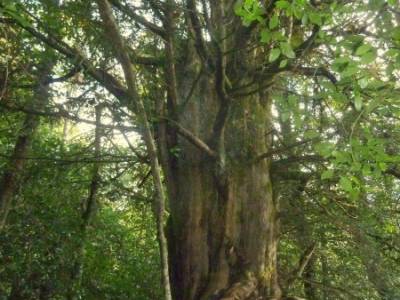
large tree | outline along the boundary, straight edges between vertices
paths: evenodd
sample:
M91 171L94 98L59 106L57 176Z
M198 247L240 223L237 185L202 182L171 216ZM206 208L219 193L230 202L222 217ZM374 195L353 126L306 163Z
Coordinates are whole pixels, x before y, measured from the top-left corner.
M275 1L192 0L180 1L136 1L100 0L93 3L74 1L23 1L28 7L3 4L1 8L6 16L36 39L61 53L69 62L118 99L116 106L129 116L146 143L157 195L156 205L159 239L163 265L165 293L168 298L170 280L173 299L281 299L285 278L278 280L277 250L278 238L278 189L274 189L271 174L280 180L294 173L301 184L297 196L307 189L307 175L317 173L351 199L361 199L363 192L360 180L347 171L358 172L367 168L366 177L377 167L379 173L397 174L390 155L371 158L371 153L383 150L370 142L380 132L372 132L362 125L375 110L378 105L373 99L378 95L384 97L398 91L381 74L394 80L398 63L399 26L393 33L388 30L398 25L398 5L392 1ZM164 195L158 161L161 165L167 191L169 218L165 229L168 245L168 262L163 227ZM66 25L54 24L54 30L39 15L41 4L51 10L52 14L63 18ZM321 164L330 162L343 177L337 180L332 169ZM292 149L306 144L316 144L299 152ZM377 49L393 50L386 59ZM320 142L324 139L337 142L337 151L333 153L333 143ZM309 164L292 167L293 161ZM77 39L83 35L88 45ZM336 122L334 126L325 125L331 121ZM306 242L311 238L307 232Z

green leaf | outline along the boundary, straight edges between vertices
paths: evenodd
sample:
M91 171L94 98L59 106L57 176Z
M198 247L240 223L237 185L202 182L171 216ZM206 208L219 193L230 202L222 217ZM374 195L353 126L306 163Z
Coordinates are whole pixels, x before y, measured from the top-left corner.
M329 170L324 171L321 176L321 179L324 180L333 178L334 174L334 170L329 169Z
M344 77L349 77L357 73L359 69L358 69L357 65L353 64L349 64L343 71L342 73L341 71L341 75Z
M398 27L393 28L391 31L392 38L396 40L400 40L400 26L396 26Z
M290 44L291 43L284 42L280 44L280 46L281 50L284 55L289 58L295 58L296 56Z
M355 54L359 56L361 56L370 51L373 48L368 44L364 44L360 46L357 49Z
M293 110L297 108L297 102L298 104L297 97L293 95L289 95L288 100L288 104L290 108L291 109Z
M272 33L272 39L278 41L285 41L288 39L282 34L283 33L279 31L275 31L273 32Z
M358 96L356 96L354 100L354 104L357 111L361 111L362 105L362 97Z
M388 167L386 163L384 162L379 162L378 165L379 169L384 172L385 171L386 171Z
M348 152L342 151L333 151L332 154L335 158L335 162L339 164L348 164L352 162L352 158L350 154Z
M361 57L361 63L366 64L368 64L374 61L375 61L376 57L376 53L371 51L372 52L368 52Z
M372 173L371 172L370 166L366 165L365 164L362 168L362 172L363 176L368 176Z
M279 67L280 68L285 68L287 66L288 62L288 61L289 60L285 59L281 61Z
M360 162L356 161L352 163L351 167L351 171L356 171L356 172L360 171L362 166Z
M261 32L261 42L264 43L268 43L271 41L272 35L271 37L271 32L269 30L265 29L264 28Z
M303 10L296 6L294 7L293 8L293 12L295 17L299 20L301 20L303 16Z
M236 15L241 16L243 15L244 10L241 2L239 1L237 1L234 6L234 11Z
M368 79L364 77L365 78L363 78L359 80L358 81L359 86L363 89L367 87L368 85Z
M308 139L312 139L317 137L321 134L320 133L314 130L309 130L304 133L304 137Z
M290 4L288 1L282 0L281 1L277 1L275 4L276 7L280 9L285 9L289 8Z
M320 15L320 14L312 12L308 16L311 23L321 26L322 24L322 19Z
M336 58L333 63L336 64L340 64L338 65L345 64L346 64L352 61L350 59L349 57L338 57L340 58Z
M332 150L333 152L334 145L331 144L327 142L322 142L315 145L315 149L317 152L319 154L326 158L332 155Z
M320 83L322 86L328 90L332 91L336 91L336 86L330 81L324 81Z
M28 20L24 17L19 14L15 7L9 6L8 5L5 9L5 13L7 14L14 19L23 26L26 27L30 27L30 24Z
M307 25L308 21L308 15L304 14L301 21L302 23L302 25Z
M270 51L269 60L269 62L273 62L278 59L281 53L281 50L279 48L275 48Z
M392 224L389 223L385 225L384 228L385 232L389 234L392 234L397 233L397 226L396 226Z
M285 122L289 119L290 115L290 113L288 112L284 112L281 114L281 118L283 122Z
M352 183L350 179L346 177L341 177L339 183L340 187L345 191L347 192L351 192L353 189Z
M274 15L269 21L269 28L272 29L276 28L277 27L279 23L279 19L277 15Z

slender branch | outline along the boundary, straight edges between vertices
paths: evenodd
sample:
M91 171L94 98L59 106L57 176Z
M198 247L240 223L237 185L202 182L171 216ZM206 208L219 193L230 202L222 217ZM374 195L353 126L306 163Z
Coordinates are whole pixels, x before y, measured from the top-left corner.
M316 77L314 76L322 76L327 78L334 84L336 84L338 81L334 74L327 70L326 68L322 67L315 67L317 68L311 67L297 67L290 70L290 71L294 73L299 73L304 75Z
M308 143L311 142L321 140L318 138L314 138L312 139L308 139L296 142L292 144L274 149L271 150L258 156L255 158L255 162L259 162L261 160L272 157L273 155L281 153L286 151L292 148L300 146Z
M42 33L33 27L24 23L17 19L14 19L15 23L20 27L27 31L33 36L65 56L70 60L70 62L78 66L80 66L90 75L103 86L112 94L117 98L121 100L125 100L127 95L126 92L126 88L114 77L104 70L96 67L77 49L73 48L50 33L46 33L47 35Z
M291 157L281 159L273 162L273 165L278 165L295 163L302 162L319 162L319 163L327 161L322 156L316 155L304 155L302 156L289 156Z
M48 117L52 117L68 119L76 122L89 124L92 125L96 125L95 121L82 118L75 116L64 110L56 111L58 112L44 111L37 110L30 108L24 107L10 106L4 102L0 102L0 107L4 108L11 111L22 112L28 114L43 116ZM131 126L118 125L104 124L99 124L99 127L106 129L113 129L125 131L133 131L137 132L138 128Z
M217 37L213 39L213 43L215 50L215 54L216 58L215 63L215 86L219 102L219 108L213 126L213 135L212 140L215 145L215 150L216 148L221 159L224 154L224 132L225 126L229 113L232 101L232 98L226 93L226 83L227 79L226 72L226 58L224 54L226 51L226 38L225 13L224 8L221 1L216 4L216 16L218 19L217 25L219 28Z
M306 267L309 263L314 253L316 248L316 244L314 243L308 247L300 258L299 263L296 269L294 269L288 277L287 284L286 282L287 287L289 287L293 284L296 279L301 277Z
M21 160L43 161L47 161L64 164L81 163L103 163L101 164L108 163L116 163L131 162L135 162L137 157L133 156L126 156L119 158L116 156L111 156L116 158L105 159L101 157L109 157L109 155L104 155L100 157L91 157L76 159L66 159L49 157L25 156L19 156L17 157L12 155L0 153L0 157L9 159L14 158Z
M81 71L81 67L79 66L74 66L72 69L65 74L59 77L55 78L51 78L51 77L46 79L46 83L45 81L44 84L49 84L59 82L64 82L71 78ZM20 85L16 85L17 88L34 88L38 86L38 83L34 84Z
M306 279L302 279L305 281L310 283L310 284L319 286L323 289L329 290L335 292L337 292L351 296L351 299L356 299L360 300L365 299L356 295L351 292L349 292L349 289L337 287L335 286L327 285L324 283L322 283L317 281Z
M138 55L134 49L128 47L129 55L133 64L135 64L147 66L157 66L155 67L161 66L164 64L164 60L163 57L153 56L144 56Z
M192 30L192 32L194 36L196 48L198 54L201 59L206 66L210 66L210 58L209 56L207 47L203 37L201 24L197 14L196 4L196 0L188 0L187 3L187 11L190 21L190 26Z
M165 75L166 85L168 93L168 106L169 112L174 120L176 117L176 111L178 103L177 81L176 77L175 56L175 51L174 36L175 26L173 14L173 7L175 3L173 0L168 0L166 3L166 15L164 23L165 33L165 42L164 42L166 53L166 62Z
M143 163L148 163L148 158L137 151L137 150L130 141L128 137L125 132L121 130L122 131L120 131L124 138L130 149Z
M149 22L146 18L135 13L135 11L127 5L123 5L119 0L110 0L111 4L122 12L127 15L135 21L151 31L156 34L162 37L163 38L165 38L165 30L161 27L160 27L153 23Z

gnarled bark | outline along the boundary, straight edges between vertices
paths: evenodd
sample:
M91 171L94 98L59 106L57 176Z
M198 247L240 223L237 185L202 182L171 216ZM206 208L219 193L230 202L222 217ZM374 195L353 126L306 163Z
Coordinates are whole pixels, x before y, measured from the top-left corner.
M224 168L221 175L217 160L182 137L178 139L179 155L174 158L173 175L168 181L173 183L174 197L170 196L170 204L171 208L168 239L170 247L172 282L175 299L256 299L257 295L265 295L279 294L276 275L276 258L275 213L269 169L269 160L264 160L254 163L253 158L260 153L267 152L270 146L270 100L267 94L257 94L239 100L232 105L230 116L227 121L224 136L225 157L223 157ZM202 75L192 93L192 98L186 103L177 103L185 106L178 118L179 123L199 138L212 144L213 123L218 112L217 97L212 78ZM181 67L178 80L179 99L185 99L197 77L199 66L192 60L190 64Z

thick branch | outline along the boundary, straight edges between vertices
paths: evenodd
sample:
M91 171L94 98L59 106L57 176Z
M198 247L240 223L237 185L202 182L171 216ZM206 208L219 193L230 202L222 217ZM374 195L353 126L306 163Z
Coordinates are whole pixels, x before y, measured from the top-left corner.
M389 168L388 171L387 169L385 173L389 174L393 176L398 179L400 179L400 170L394 167Z
M207 144L188 130L186 129L180 124L170 119L165 118L169 123L172 126L177 130L179 134L185 138L195 146L199 149L206 153L209 157L216 158L217 156L216 152L210 148Z

